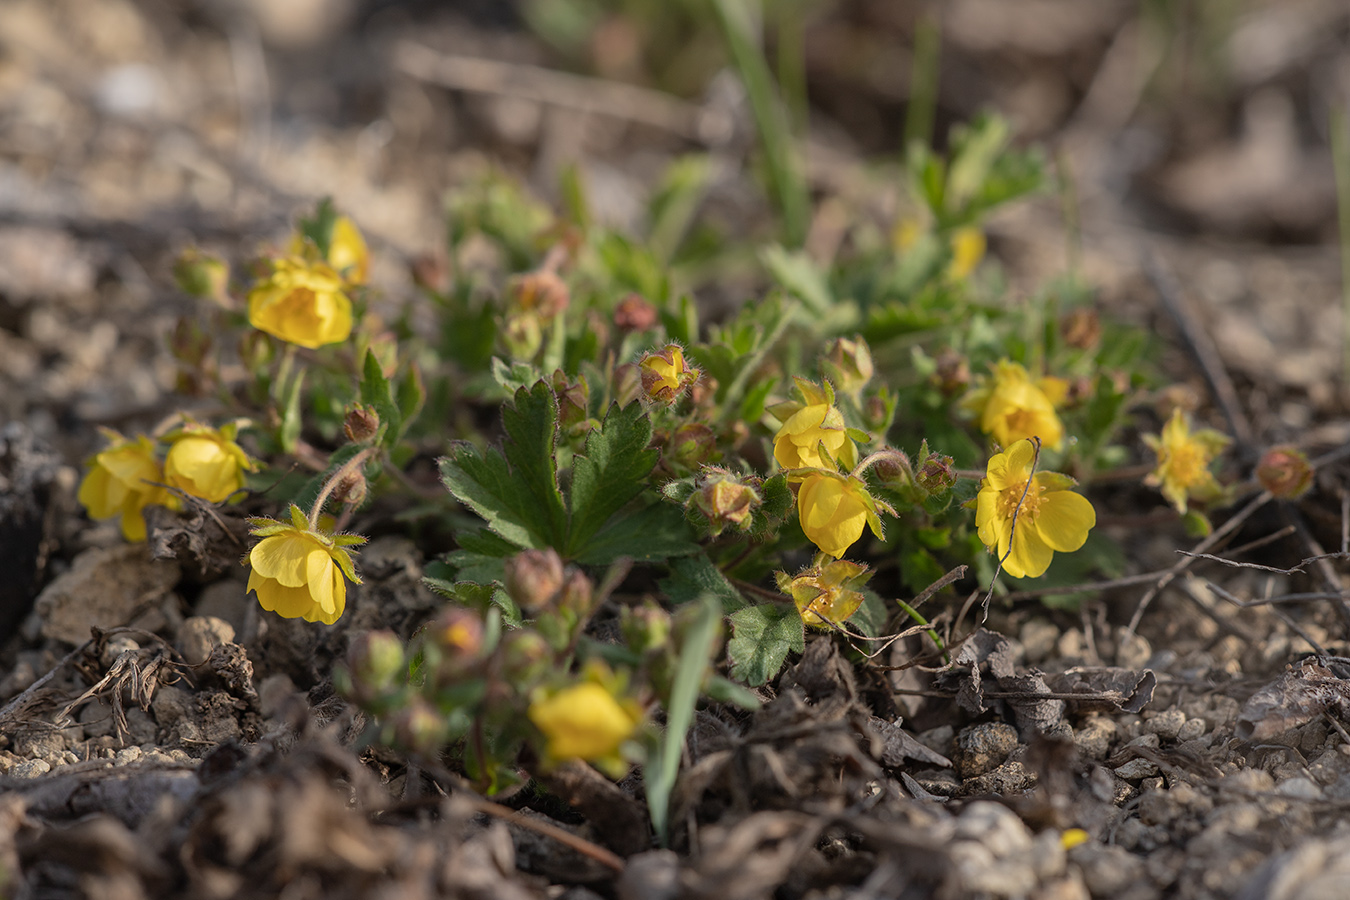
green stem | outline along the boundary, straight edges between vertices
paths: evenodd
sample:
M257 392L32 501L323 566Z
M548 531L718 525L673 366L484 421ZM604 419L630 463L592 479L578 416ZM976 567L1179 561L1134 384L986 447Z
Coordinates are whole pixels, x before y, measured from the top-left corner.
M934 629L931 628L928 620L906 602L897 598L895 602L908 616L918 624L926 628L926 633L934 643L943 656L945 662L951 662L944 643Z

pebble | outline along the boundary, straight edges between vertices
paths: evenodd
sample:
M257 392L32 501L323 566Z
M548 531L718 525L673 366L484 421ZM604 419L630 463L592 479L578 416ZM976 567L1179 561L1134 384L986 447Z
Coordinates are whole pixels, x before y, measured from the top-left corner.
M1179 742L1183 742L1200 739L1208 730L1208 723L1202 718L1196 717L1194 718L1187 718L1178 731L1175 737Z
M1284 781L1274 788L1276 793L1286 797L1311 801L1321 799L1323 792L1321 787L1311 780L1305 777L1295 777Z
M1177 739L1186 720L1185 714L1179 709L1173 708L1162 711L1144 722L1144 732L1154 734L1164 740L1173 740Z
M1074 742L1080 753L1091 759L1102 760L1108 756L1117 734L1117 726L1112 719L1100 716L1093 716L1086 719L1074 732Z
M964 778L976 777L992 771L1004 762L1018 743L1017 732L1012 726L998 722L971 725L958 733L954 744L952 761L957 772Z
M680 895L679 875L680 865L678 855L670 850L654 850L634 856L627 860L617 885L617 892L620 900L673 900Z
M45 759L31 759L20 763L11 768L7 774L14 778L35 778L51 771L51 766Z
M1118 896L1143 876L1144 863L1119 846L1111 846L1088 842L1069 851L1069 860L1081 870L1085 885L1093 897L1113 897Z
M99 658L101 664L105 670L111 668L122 654L126 652L133 652L140 649L140 644L126 634L110 637L105 643Z
M1127 781L1134 781L1158 775L1159 770L1156 764L1146 759L1136 758L1125 763L1113 770L1117 777Z
M1046 619L1037 618L1026 622L1019 631L1018 638L1024 649L1024 661L1030 665L1039 664L1054 653L1060 634L1060 628Z
M979 801L970 804L964 809L954 825L953 840L977 841L997 857L1005 858L1024 854L1032 848L1033 839L1026 826L1016 814L1002 804L986 801Z
M222 619L211 616L194 616L185 619L178 632L177 646L186 663L191 666L199 666L206 662L215 647L233 641L236 633L234 627Z

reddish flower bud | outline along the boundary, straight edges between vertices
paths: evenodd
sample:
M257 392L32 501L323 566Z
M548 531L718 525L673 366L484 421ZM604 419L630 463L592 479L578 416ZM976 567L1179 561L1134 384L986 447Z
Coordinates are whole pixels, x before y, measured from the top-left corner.
M505 561L504 584L507 592L523 611L532 614L547 607L562 588L564 581L564 571L561 559L555 550L549 548L541 550L533 549L525 550Z
M545 270L523 274L512 280L510 288L511 302L514 308L522 312L532 312L542 318L550 318L567 309L570 301L570 293L566 284L555 272Z
M1066 344L1079 350L1089 350L1097 346L1100 341L1102 329L1100 319L1094 310L1080 308L1072 310L1062 317L1060 323L1061 334Z
M372 407L360 404L355 404L348 409L344 418L343 426L344 432L349 441L356 443L361 443L372 439L378 431L380 424L380 420L377 411Z
M731 525L743 531L750 527L752 514L763 502L758 490L759 479L752 477L739 477L727 470L709 467L700 479L698 488L688 501L706 517L709 523L711 534L716 536Z
M1307 492L1311 484L1314 471L1306 455L1293 446L1284 445L1272 448L1263 455L1256 468L1256 477L1263 487L1278 499L1295 499Z
M654 306L639 294L629 293L618 305L615 310L613 320L616 327L625 332L640 332L652 329L658 322L658 311Z

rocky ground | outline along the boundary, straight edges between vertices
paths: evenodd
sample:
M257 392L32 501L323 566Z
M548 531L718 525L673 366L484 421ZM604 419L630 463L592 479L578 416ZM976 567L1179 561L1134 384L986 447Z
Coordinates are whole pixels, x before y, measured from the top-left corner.
M1077 214L1067 229L1060 197L1041 198L992 223L992 249L1020 291L1074 263L1108 309L1161 333L1170 347L1162 364L1234 435L1240 460L1289 440L1321 459L1315 490L1297 503L1253 496L1217 519L1216 538L1201 543L1150 517L1136 486L1111 495L1099 521L1126 553L1127 578L1094 587L1078 612L1015 595L943 672L905 668L912 648L897 643L881 666L851 667L828 638L812 642L751 714L701 710L676 798L677 851L651 850L634 783L614 787L586 768L560 772L549 796L523 791L499 808L463 789L453 774L363 746L364 721L334 695L329 673L354 633L380 626L408 635L438 604L422 585L423 551L397 534L378 538L361 554L365 583L329 629L267 615L243 593L240 518L224 518L208 552L167 562L83 517L73 498L81 460L97 446L97 426L146 427L171 411L175 368L163 338L192 304L172 287L171 260L190 241L236 257L282 236L298 211L325 193L358 218L376 250L375 282L392 297L407 286L411 261L439 244L443 189L491 163L520 173L549 197L565 163L584 165L603 214L622 223L665 160L694 147L744 156L744 102L719 83L672 103L668 119L576 112L585 92L539 94L529 66L567 66L607 82L626 74L600 44L584 60L561 58L493 4L341 3L12 0L0 6L0 422L0 886L13 897L735 897L1342 898L1350 885L1350 621L1344 577L1350 519L1335 197L1324 110L1350 98L1350 16L1338 2L1250 3L1221 23L1214 4L1178 4L1174 21L1130 3L964 0L945 9L940 118L961 119L987 103L1005 111L1074 178ZM894 123L908 88L885 48L908 45L916 14L858 0L839 4L808 35L818 185L847 189L847 164L895 148ZM720 193L729 215L763 215L743 170ZM681 90L675 75L645 72L646 91ZM500 60L506 69L465 67L464 58Z

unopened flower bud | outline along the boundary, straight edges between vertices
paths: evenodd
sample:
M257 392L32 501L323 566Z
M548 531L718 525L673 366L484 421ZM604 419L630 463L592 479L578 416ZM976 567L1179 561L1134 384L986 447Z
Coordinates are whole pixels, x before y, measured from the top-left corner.
M345 473L333 488L332 498L350 506L359 506L365 501L368 491L368 483L363 473L358 468Z
M953 459L948 456L933 454L922 459L915 474L915 483L930 495L940 494L951 488L955 483L957 478Z
M589 417L589 391L588 384L584 377L580 378L575 382L571 382L562 370L554 370L551 381L553 390L559 405L559 424L564 431L569 431L584 422Z
M1277 498L1286 499L1295 499L1307 492L1311 484L1314 471L1306 455L1293 446L1285 445L1272 448L1265 452L1258 464L1255 475L1264 488Z
M1097 346L1101 337L1101 321L1094 310L1079 308L1070 311L1060 319L1060 332L1066 344L1079 350L1089 350Z
M447 684L459 679L481 659L483 652L484 630L480 617L470 610L453 606L445 608L427 627L427 636L436 649L437 662L435 676L438 683Z
M363 404L355 404L347 410L344 419L343 426L344 432L349 441L356 443L366 442L374 437L378 431L380 424L380 420L378 414L374 408Z
M274 356L274 346L270 337L262 331L250 329L238 341L238 350L241 363L248 372L258 373L264 371L270 364Z
M502 325L501 336L508 352L513 359L522 360L532 359L542 346L543 334L539 316L533 312L516 312L507 313Z
M551 318L567 309L570 301L570 294L566 284L555 272L542 270L524 274L513 279L510 286L510 297L512 306L517 310L524 312L531 312L542 318Z
M502 639L500 654L503 677L511 684L522 689L547 673L553 665L554 652L545 638L535 631L527 629L519 629L508 632Z
M700 373L685 360L683 348L675 344L670 344L658 352L645 354L638 364L643 394L650 402L665 406L673 405L698 378Z
M506 560L504 568L504 584L507 592L522 610L531 615L548 607L563 586L564 580L563 562L555 550L548 548L543 550L533 549L525 550Z
M390 717L395 742L402 748L430 757L438 752L445 738L446 724L435 708L425 699L419 695L413 695L405 707L396 711Z
M852 339L838 337L828 347L822 362L835 387L841 392L852 395L863 388L870 380L874 373L874 366L869 346L860 335Z
M593 609L594 602L594 587L591 581L581 570L574 567L568 567L565 579L558 602L559 608L574 613L579 620L589 616Z
M742 479L723 469L709 468L700 480L700 486L691 496L688 501L707 518L712 536L718 535L730 525L744 531L750 527L754 510L760 507L762 499L756 488L758 484L758 479Z
M672 625L670 613L649 599L640 607L624 607L621 612L620 629L625 641L633 651L640 653L663 647L669 642Z
M893 455L889 454L878 459L872 466L872 470L883 485L893 489L902 489L907 488L914 484L914 474L908 457L901 451L896 450Z
M225 306L228 302L229 265L218 257L204 253L197 248L189 247L181 253L173 268L174 277L179 288L189 295L200 298L213 300Z
M678 466L687 469L695 469L703 464L714 460L717 455L716 444L716 434L711 427L702 423L688 423L677 428L667 445L670 460Z
M652 329L658 323L658 310L640 294L630 293L618 305L615 310L613 320L616 327L625 332L640 332Z
M352 641L347 654L347 663L353 690L358 700L371 700L385 694L401 685L404 679L406 659L403 642L392 632L385 629L362 633Z

